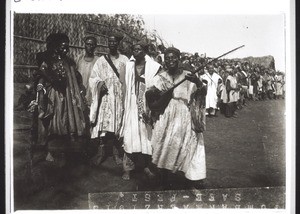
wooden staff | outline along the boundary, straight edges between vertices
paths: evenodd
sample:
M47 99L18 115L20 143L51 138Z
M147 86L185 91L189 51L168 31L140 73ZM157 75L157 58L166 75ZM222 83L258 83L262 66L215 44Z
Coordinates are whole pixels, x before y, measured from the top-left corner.
M240 46L225 53L221 55L216 58L215 58L201 66L196 70L194 71L192 71L192 73L196 73L202 69L209 64L215 61L216 61L222 57L228 55L228 54L233 52L245 46L246 45L241 45L243 46ZM185 78L173 86L165 92L163 94L167 93L169 91L174 89L184 82L186 79L187 81L186 76Z
M156 88L155 87L151 90L146 91L145 96L150 108L153 112L158 112L156 113L161 114L165 111L164 110L168 105L172 97L172 92L175 88L181 84L186 80L187 80L186 77L185 78L173 86L169 89L163 92L162 92ZM245 46L243 45L232 50L227 52L216 58L206 63L202 66L197 69L197 70L191 72L194 73L195 73L199 71L206 66L211 63L228 54L241 48Z

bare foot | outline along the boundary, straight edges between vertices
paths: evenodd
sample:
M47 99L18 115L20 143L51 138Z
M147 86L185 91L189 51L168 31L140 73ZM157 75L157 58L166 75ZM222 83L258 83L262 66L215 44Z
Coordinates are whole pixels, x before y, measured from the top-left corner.
M46 161L53 162L54 162L54 159L50 152L49 151L46 157Z
M90 163L91 166L97 166L103 163L108 157L105 152L104 150L104 146L99 146L97 154L91 158Z
M130 180L130 171L125 171L122 176L122 179L125 180Z
M104 162L107 158L105 155L105 157L96 155L96 156L93 157L90 161L90 165L93 166L97 166Z
M122 160L119 156L114 156L114 160L117 165L122 165L123 161Z
M149 168L147 167L145 168L144 169L144 173L149 177L147 178L153 179L155 176L155 174L151 172Z
M201 191L195 187L190 187L190 189L189 189L194 196L198 196L196 195L201 194Z

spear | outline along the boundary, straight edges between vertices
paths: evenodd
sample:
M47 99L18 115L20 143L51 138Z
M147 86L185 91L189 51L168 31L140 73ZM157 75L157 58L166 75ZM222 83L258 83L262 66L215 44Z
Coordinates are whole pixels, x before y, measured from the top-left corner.
M169 89L163 92L159 92L159 95L157 100L157 96L154 100L153 97L157 91L151 91L153 90L146 91L145 95L148 102L149 106L151 110L156 111L160 114L164 112L164 110L167 106L172 96L170 96L173 89L174 89L181 84L186 80L187 80L186 77L185 78L173 86ZM209 64L228 54L233 52L245 46L243 45L242 45L219 56L206 63L191 73L195 73L199 71Z
M196 73L205 67L209 64L216 61L222 57L228 55L228 54L233 52L245 46L246 45L241 45L243 46L240 46L225 53L219 56L218 57L211 60L198 68L197 70L193 71L192 72L192 73ZM177 83L169 89L164 93L163 94L167 93L169 91L174 89L181 84L186 80L187 80L186 77L184 79Z

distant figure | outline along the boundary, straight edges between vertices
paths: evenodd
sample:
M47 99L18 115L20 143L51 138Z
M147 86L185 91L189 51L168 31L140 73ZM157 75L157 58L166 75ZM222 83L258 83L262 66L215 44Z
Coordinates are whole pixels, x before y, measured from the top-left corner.
M275 93L276 97L276 99L278 99L282 98L283 94L283 88L284 82L283 75L278 71L277 70L275 77L274 76L275 80L276 95Z
M226 79L225 83L227 94L227 98L225 114L226 117L237 117L236 111L237 107L238 96L239 88L237 82L236 74L236 70L234 69L229 65L226 66L226 70L228 73L228 75Z
M215 67L212 65L208 65L208 73L201 75L201 78L207 81L207 86L206 105L206 109L208 116L216 116L216 112L218 99L217 94L217 90L219 82L219 80L222 80L220 76L215 72Z
M241 88L240 95L241 103L242 105L246 105L247 92L248 88L248 75L245 70L245 68L242 64L240 68L239 66L238 78L238 82L241 84Z
M274 75L272 72L272 70L270 70L267 72L266 83L266 90L268 99L273 99L274 97L275 90L274 85L275 80Z

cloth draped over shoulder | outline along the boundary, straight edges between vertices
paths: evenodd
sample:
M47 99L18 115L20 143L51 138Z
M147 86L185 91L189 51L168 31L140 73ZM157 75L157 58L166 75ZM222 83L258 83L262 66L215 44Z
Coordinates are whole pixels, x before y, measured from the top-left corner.
M228 101L228 96L225 83L222 82L219 86L220 101L221 99L222 101L222 103L227 103Z
M232 89L228 90L227 88L227 94L228 96L227 103L237 102L239 98L239 92L235 90L231 90L237 88L237 81L236 77L232 76L233 75L229 75L226 80L226 85L228 84L227 82L229 82L229 84Z
M119 74L119 79L107 61L103 56L98 59L94 65L91 74L89 81L90 88L92 95L92 101L90 111L90 122L95 124L91 131L91 138L97 138L101 132L110 132L114 133L118 135L121 127L124 108L123 99L125 92L125 71L126 63L128 59L125 55L119 54L119 58L111 58L113 63L117 69ZM102 97L100 97L99 84L105 84L108 89L108 93Z
M91 73L92 70L95 63L99 57L98 56L94 56L93 60L89 61L87 61L84 59L84 55L81 55L78 59L76 65L77 63L77 70L78 70L82 77L82 82L85 88L86 92L85 98L86 98L87 103L89 106L91 105L92 97L91 91L89 85L89 80Z
M124 140L124 148L125 152L129 153L133 153L140 152L144 154L152 155L152 148L150 143L151 133L151 126L143 121L141 117L141 111L148 116L150 115L150 111L147 105L145 97L145 90L152 86L154 77L160 69L160 64L151 59L147 54L145 57L145 73L138 79L142 78L145 80L144 83L136 79L135 65L135 61L134 57L131 57L129 62L127 62L126 67L126 75L125 79L126 85L126 91L124 105L124 113L122 127L120 133ZM136 91L137 83L139 87L139 97Z
M170 170L173 172L180 171L184 172L186 178L193 180L198 180L206 178L206 165L203 132L205 128L205 93L198 89L195 84L188 81L186 81L173 90L173 96L164 112L155 124L151 141L153 148L152 161L158 168L162 168ZM154 78L154 86L160 90L165 91L184 78L187 71L183 71L181 75L175 78L175 80L165 71L164 71Z
M222 78L216 73L214 73L211 75L208 73L201 75L201 78L206 80L207 82L207 87L206 104L206 108L212 108L216 109L217 107L218 98L217 95L218 81Z

